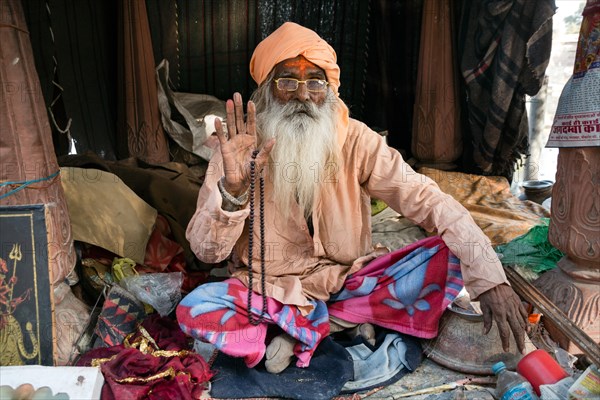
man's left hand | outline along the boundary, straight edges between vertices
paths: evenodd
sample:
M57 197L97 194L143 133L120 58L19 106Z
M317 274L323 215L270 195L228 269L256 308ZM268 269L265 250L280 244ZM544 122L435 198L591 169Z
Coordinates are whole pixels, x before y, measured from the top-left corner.
M515 338L519 352L523 353L525 346L524 342L528 322L527 317L527 313L519 297L509 285L501 284L490 289L479 296L480 305L483 313L484 327L484 335L489 332L492 326L492 320L496 321L500 335L503 349L507 353L510 349L509 342L511 331Z

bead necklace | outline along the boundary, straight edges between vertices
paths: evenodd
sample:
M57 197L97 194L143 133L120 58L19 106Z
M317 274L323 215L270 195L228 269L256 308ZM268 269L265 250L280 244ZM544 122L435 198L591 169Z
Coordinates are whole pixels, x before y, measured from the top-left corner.
M249 220L248 269L249 279L248 298L248 320L253 325L257 325L265 320L267 313L267 300L265 290L265 263L264 206L264 179L261 175L259 178L259 202L260 246L261 276L261 286L262 308L260 316L256 319L252 313L253 277L253 248L254 242L253 238L254 224L254 209L256 170L255 160L259 150L254 150L250 164L250 189L249 193L250 209Z

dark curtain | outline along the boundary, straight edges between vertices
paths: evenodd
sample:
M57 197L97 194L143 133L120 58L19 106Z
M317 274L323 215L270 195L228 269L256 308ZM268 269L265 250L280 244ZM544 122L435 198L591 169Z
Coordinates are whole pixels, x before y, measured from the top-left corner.
M401 1L373 0L369 39L368 73L365 80L366 91L364 109L362 120L374 129L388 131L387 142L394 148L407 150L411 149L413 111L418 63L423 0L405 0Z
M240 91L246 99L250 91L251 82L248 70L248 66L252 51L257 43L258 21L258 2L251 0L224 0L220 1L204 0L146 0L156 65L163 59L168 59L170 66L170 81L175 91L209 94L222 99L230 98L234 91Z
M170 81L175 91L210 94L222 99L228 99L234 91L240 91L246 100L256 87L248 72L249 61L255 45L285 21L294 21L315 30L335 48L342 73L341 95L350 108L352 116L363 121L378 131L389 130L388 143L397 148L410 149L412 116L418 55L422 0L393 1L381 0L219 0L146 0L147 11L155 64L166 57L170 64ZM117 56L118 42L116 25L119 4L118 0L28 0L23 2L25 14L31 29L32 46L46 104L50 109L55 149L60 156L68 153L68 133L74 139L78 153L90 151L106 159L125 158L117 148Z
M117 89L116 85L117 59L116 47L117 41L117 0L102 1L94 0L27 0L22 3L30 31L35 64L40 79L46 107L53 111L49 115L53 133L53 140L57 154L66 154L68 150L67 133L60 132L67 130L74 140L77 152L91 151L106 159L115 159Z
M170 63L170 80L176 91L210 94L222 99L230 98L234 91L239 91L246 100L256 87L249 74L249 62L256 45L284 22L293 21L314 30L335 48L342 73L341 96L348 104L356 118L364 116L366 79L369 53L370 0L320 0L306 1L284 0L275 1L269 0L177 1L147 0L156 64L165 57Z
M170 81L175 91L211 94L225 100L238 90L247 99L256 86L249 76L248 65L255 45L285 21L294 21L315 30L335 48L342 73L341 96L351 109L351 115L379 131L388 130L388 144L410 154L413 109L415 94L423 0L219 0L146 0L147 11L155 64L164 58L170 61ZM68 153L67 133L73 137L79 154L89 150L106 159L125 158L116 150L117 100L117 18L118 0L23 0L24 11L30 27L32 45L46 106L50 109L55 147L59 155ZM500 142L499 152L494 153L493 134L472 124L463 127L464 142L471 148L463 153L465 172L510 175L515 154L521 154L528 144L522 138L524 117L514 114L499 114L488 121L513 121L508 126L520 134L506 136L502 129L497 136L510 138ZM522 32L538 35L534 28L543 16L530 3L547 6L551 1L504 0L489 3L516 4L508 14L517 24L509 37L517 39ZM482 51L482 43L472 43L474 36L467 35L469 24L488 1L456 0L462 31L457 44L462 57L466 49ZM549 51L543 36L527 49L528 55L542 61L534 66L538 71ZM503 164L491 169L475 160L478 147L491 154L493 164ZM515 90L517 104L524 93L535 93L518 80ZM470 105L487 103L475 100L472 87L467 87ZM492 21L486 25L484 18L482 27L502 29L506 26ZM471 121L478 115L465 106ZM505 32L501 37L507 42L512 41ZM516 78L529 78L523 73ZM483 74L484 85L489 76Z

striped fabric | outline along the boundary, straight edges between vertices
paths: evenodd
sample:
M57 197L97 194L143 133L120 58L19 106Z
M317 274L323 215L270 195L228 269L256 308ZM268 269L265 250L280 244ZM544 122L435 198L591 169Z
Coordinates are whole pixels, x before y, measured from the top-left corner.
M461 31L460 67L466 86L468 126L472 149L467 148L466 162L472 162L476 166L473 172L485 175L497 175L512 179L515 162L528 152L528 123L525 108L525 95L535 95L541 88L550 54L552 35L552 16L555 11L554 0L508 0L494 1L486 0L473 2L463 16Z

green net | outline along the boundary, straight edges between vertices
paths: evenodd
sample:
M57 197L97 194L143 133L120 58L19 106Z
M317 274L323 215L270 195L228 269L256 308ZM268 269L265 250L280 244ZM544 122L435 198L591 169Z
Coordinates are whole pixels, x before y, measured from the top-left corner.
M501 255L500 259L503 264L516 264L530 269L537 273L552 269L556 266L557 261L563 257L563 253L551 245L548 239L549 218L542 218L540 224L533 227L527 233L516 238L506 244L497 246L495 251Z

